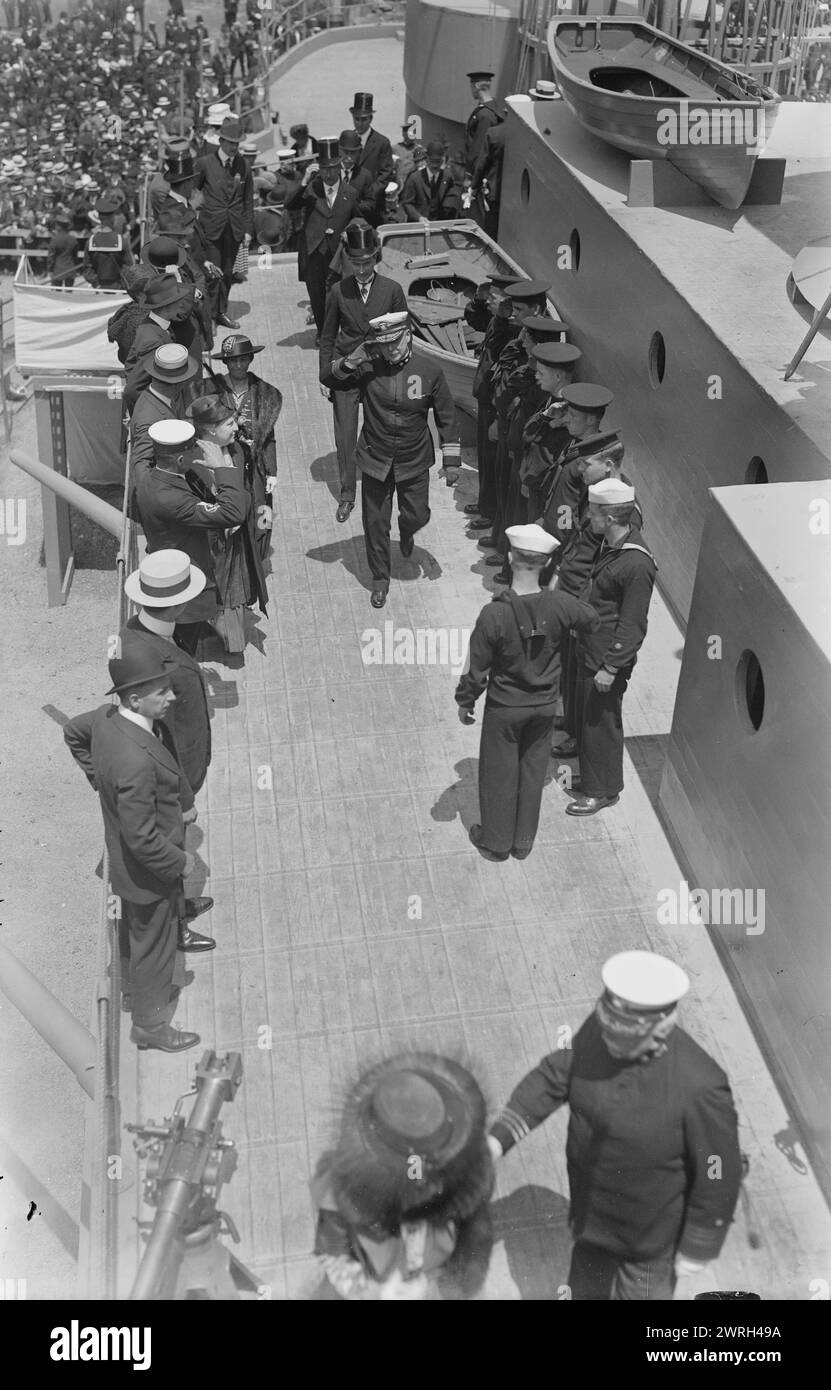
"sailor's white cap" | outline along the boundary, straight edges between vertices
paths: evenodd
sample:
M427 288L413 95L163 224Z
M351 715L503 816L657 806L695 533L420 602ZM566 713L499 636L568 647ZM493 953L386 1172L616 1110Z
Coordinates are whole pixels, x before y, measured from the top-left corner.
M542 555L550 555L561 544L558 540L537 524L523 524L507 528L505 533L510 546L515 549Z
M615 478L606 478L588 486L588 498L590 502L606 506L615 506L628 504L635 501L635 490L633 486Z
M186 421L176 420L163 420L151 425L148 430L148 435L154 443L168 448L181 447L193 441L196 433L193 425Z
M601 977L606 990L625 1006L632 1009L661 1010L674 1006L689 990L690 981L684 970L670 959L648 951L625 951L612 956L602 967Z
M396 182L392 181L385 186L385 194L388 195L399 192L399 186Z

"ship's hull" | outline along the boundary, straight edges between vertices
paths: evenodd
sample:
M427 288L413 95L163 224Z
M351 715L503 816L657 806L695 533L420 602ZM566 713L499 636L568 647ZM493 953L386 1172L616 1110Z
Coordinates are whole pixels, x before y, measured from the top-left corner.
M680 43L642 21L593 18L550 21L548 33L549 54L563 98L575 117L592 133L635 158L666 159L722 206L736 210L745 198L758 156L770 136L778 111L779 97L750 79Z

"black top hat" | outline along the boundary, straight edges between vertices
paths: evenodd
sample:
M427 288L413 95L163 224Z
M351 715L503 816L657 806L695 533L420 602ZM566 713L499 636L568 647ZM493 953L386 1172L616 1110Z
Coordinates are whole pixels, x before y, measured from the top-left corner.
M143 643L126 646L121 657L111 659L108 663L109 676L113 683L107 694L119 693L128 688L156 680L169 681L177 662L160 657Z
M339 138L339 145L341 150L352 151L359 151L362 147L361 138L354 129L348 129L341 132Z
M366 221L355 220L347 225L344 234L344 242L349 256L370 256L376 253L379 245L377 233Z
M349 109L352 114L374 114L373 94L366 92L357 92L354 96L353 104Z
M340 163L339 140L333 137L326 137L318 140L318 146L317 159L320 167L330 167Z
M231 358L249 356L264 350L264 345L253 344L247 336L239 334L231 334L223 340L220 350L211 354L212 358L219 359L226 361Z
M356 1227L377 1227L394 1234L404 1219L415 1219L426 1210L459 1221L468 1218L489 1196L493 1182L493 1170L485 1133L486 1103L474 1076L453 1060L430 1053L407 1053L387 1059L364 1074L353 1089L345 1104L339 1141L331 1162L332 1189L340 1212ZM414 1174L413 1156L421 1160Z
M168 150L165 166L165 177L168 183L172 186L194 177L194 165L193 156L189 147L185 149L172 151Z

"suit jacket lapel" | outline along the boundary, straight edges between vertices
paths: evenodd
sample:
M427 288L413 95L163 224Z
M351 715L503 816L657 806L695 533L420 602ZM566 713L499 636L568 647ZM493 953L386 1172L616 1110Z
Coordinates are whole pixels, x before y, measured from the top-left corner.
M171 771L179 773L180 768L177 760L162 740L130 720L118 715L116 722L118 728L121 733L147 752Z

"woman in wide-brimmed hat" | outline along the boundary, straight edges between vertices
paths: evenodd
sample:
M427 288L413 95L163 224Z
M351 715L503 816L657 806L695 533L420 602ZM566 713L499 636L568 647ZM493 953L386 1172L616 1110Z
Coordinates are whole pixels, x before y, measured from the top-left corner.
M282 407L282 392L250 370L255 354L263 351L263 345L253 344L246 335L234 334L225 338L219 351L211 355L225 364L226 372L212 373L215 387L222 400L234 413L238 426L238 439L246 455L246 482L252 494L252 506L255 522L257 546L261 561L268 567L271 538L273 498L277 477L276 448L274 429Z

